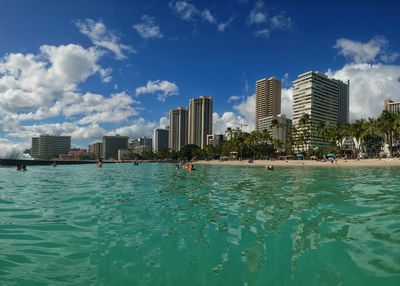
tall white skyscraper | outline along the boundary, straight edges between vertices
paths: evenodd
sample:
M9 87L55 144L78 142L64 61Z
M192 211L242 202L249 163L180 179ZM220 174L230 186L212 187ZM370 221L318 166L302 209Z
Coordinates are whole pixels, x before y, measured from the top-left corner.
M310 148L324 145L321 138L317 133L317 126L319 122L324 122L328 125L334 125L340 122L348 122L349 112L349 82L346 83L339 80L333 79L320 72L307 72L298 76L298 79L293 82L293 126L300 129L300 119L304 114L308 114L310 118L310 127L311 133L310 142L307 144Z

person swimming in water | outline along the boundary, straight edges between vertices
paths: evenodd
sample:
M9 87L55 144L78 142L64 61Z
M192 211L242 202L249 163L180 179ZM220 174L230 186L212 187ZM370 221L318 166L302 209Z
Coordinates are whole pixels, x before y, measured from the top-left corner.
M99 159L97 163L97 165L100 169L101 168L103 164L102 159Z
M269 170L273 170L273 166L271 165L269 165L265 167L267 168L265 169Z
M27 171L26 164L23 164L22 166L22 170L25 171Z
M176 164L175 168L178 169L180 168L179 164Z
M22 165L20 164L18 164L16 168L17 171L21 171L22 169Z

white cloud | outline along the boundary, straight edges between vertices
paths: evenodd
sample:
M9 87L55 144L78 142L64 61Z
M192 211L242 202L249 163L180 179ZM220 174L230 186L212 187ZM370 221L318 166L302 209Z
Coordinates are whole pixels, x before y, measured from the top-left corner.
M230 96L228 100L228 102L231 102L240 100L241 97L239 96Z
M244 118L244 122L249 126L243 127L243 131L250 132L254 130L255 130L255 101L256 95L254 94L250 96L248 96L241 102L236 105L233 106L234 110L238 111L239 115Z
M140 23L133 25L134 29L138 32L140 36L146 39L150 39L163 38L163 34L161 32L160 28L155 22L155 18L147 15L143 15L141 19L142 19L142 23Z
M350 120L372 117L378 117L383 109L383 103L384 99L390 98L397 101L400 100L400 96L399 92L400 88L400 83L399 79L400 75L400 66L396 65L391 65L377 64L373 65L365 63L349 63L339 70L327 72L328 76L345 81L350 80Z
M189 22L195 22L200 19L208 23L216 26L218 31L224 32L226 28L230 26L231 22L234 20L234 16L225 22L218 22L217 18L213 15L209 9L204 9L203 11L199 10L196 6L188 1L173 0L169 4L169 6L173 11L176 14L182 19Z
M216 20L208 9L205 9L202 13L201 15L203 19L212 24L215 24L216 22Z
M0 60L0 100L4 109L13 112L30 111L47 106L51 106L54 102L60 99L67 94L74 91L79 83L83 82L90 76L96 73L101 73L104 69L97 64L101 55L93 48L85 49L80 46L71 44L64 46L42 46L38 55L29 54L25 55L21 54L9 54Z
M293 22L291 18L287 16L284 12L279 12L278 14L274 14L267 9L263 1L257 1L255 4L253 9L251 10L247 19L247 23L250 25L253 25L257 27L257 29L254 33L255 36L261 37L268 38L271 32L279 30L291 30L293 26Z
M102 21L95 22L93 19L89 19L82 20L76 21L76 25L79 29L81 33L89 37L94 45L108 50L114 53L116 58L120 60L126 58L125 52L134 52L133 48L127 45L120 43L120 38L112 31L108 30Z
M399 54L386 51L389 43L384 36L374 36L369 42L365 43L344 38L338 39L334 47L338 49L339 53L351 61L355 63L371 63L379 61L386 62L392 62L396 60L399 56Z
M213 115L213 133L216 134L225 134L225 132L228 127L234 128L241 127L237 124L239 123L245 123L245 119L241 116L236 114L233 112L224 112L221 117L220 115L219 117L218 113L214 112ZM243 126L243 131L249 132L250 131L248 127L247 126Z
M119 134L125 136L129 136L131 139L145 136L151 138L153 133L153 131L157 126L158 125L154 122L148 122L144 119L142 118L138 118L130 125L118 128L108 134Z
M288 88L282 88L281 93L281 112L287 116L287 118L292 118L292 113L293 95L293 91L292 87Z
M223 22L220 22L217 26L218 31L223 32L225 31L228 26L229 28L234 19L234 17L229 18L227 21Z
M179 94L179 89L177 85L175 83L164 80L163 81L159 80L155 80L157 81L148 81L146 85L146 86L139 87L135 90L137 95L144 94L157 94L158 96L158 100L163 101L165 101L167 97Z
M166 127L170 125L170 121L168 117L163 116L163 117L160 118L159 123L159 128L161 128L165 129Z
M181 17L181 19L188 21L194 21L196 16L199 14L199 10L192 4L186 1L170 1L169 6L173 11L175 13Z
M16 144L4 138L0 138L0 158L9 159L31 159L31 156L28 154L24 154L23 151L30 147L26 144Z

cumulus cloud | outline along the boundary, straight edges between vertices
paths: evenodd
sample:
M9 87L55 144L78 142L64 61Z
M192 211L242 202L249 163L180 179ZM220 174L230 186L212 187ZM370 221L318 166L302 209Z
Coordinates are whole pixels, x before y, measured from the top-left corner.
M180 18L186 21L194 21L195 17L199 14L199 10L192 4L186 1L170 1L169 6L173 11L176 14L180 16Z
M81 33L89 37L89 38L95 46L108 50L114 53L116 58L117 59L121 60L126 58L125 52L134 52L133 48L120 42L120 38L112 31L109 30L101 20L97 22L91 19L87 19L76 21L76 25L79 29Z
M24 148L25 147L20 144L16 144L12 142L11 143L8 139L0 138L0 158L5 159L23 159L27 160L32 159L30 155L28 154L24 154ZM24 146L27 147L29 146Z
M103 70L97 63L101 55L93 48L85 49L77 45L69 44L71 45L51 46L46 45L41 47L38 55L29 54L25 55L21 54L9 54L0 60L0 100L4 109L12 112L36 110L38 108L51 104L62 97L67 93L75 90L78 84L84 81L90 76Z
M256 1L256 2L253 8L250 12L247 21L248 25L252 25L258 27L254 33L255 36L267 38L271 32L279 30L291 30L293 26L293 22L291 18L287 16L284 12L274 13L267 9L263 1Z
M355 63L373 63L378 61L385 62L393 62L399 57L399 53L389 52L387 49L389 43L384 36L374 36L371 40L365 43L344 38L338 39L334 47L339 50L339 54L343 55L346 58Z
M124 136L128 136L131 138L137 138L145 136L151 138L153 133L153 129L157 128L157 124L154 122L149 122L142 118L137 118L139 119L134 120L131 125L125 126L118 128L111 132L109 133L112 134L119 134Z
M164 116L160 118L159 123L159 128L163 128L164 129L171 124L170 123L170 122L168 117L167 117Z
M398 79L400 76L400 66L396 65L375 64L373 65L365 63L351 63L338 70L334 71L329 70L327 73L328 76L345 81L350 80L350 120L362 118L375 117L379 116L383 109L383 100L389 98L398 101L400 100L400 96L399 92L400 88L400 83Z
M151 80L147 82L146 86L139 87L135 90L137 95L144 94L157 94L158 96L158 100L162 101L164 102L168 96L177 95L179 94L179 89L177 85L175 83L164 80L162 82L161 80L151 81Z
M291 86L290 88L282 88L281 93L281 112L287 116L287 118L291 118L292 116L293 95L293 90Z
M161 32L160 28L155 22L155 18L147 15L143 15L141 19L142 21L143 22L133 25L133 28L138 32L140 36L146 39L150 39L163 38L163 34Z

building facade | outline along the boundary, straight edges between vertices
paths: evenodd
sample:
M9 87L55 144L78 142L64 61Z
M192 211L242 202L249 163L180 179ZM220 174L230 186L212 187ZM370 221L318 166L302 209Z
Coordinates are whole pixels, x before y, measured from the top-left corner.
M256 81L256 120L255 125L257 131L259 126L258 121L262 118L273 116L277 115L281 113L281 82L277 78L272 77L266 78Z
M169 140L169 129L162 129L158 128L153 130L153 148L154 152L157 152L161 150L168 150L169 146L168 142Z
M322 138L317 134L317 126L319 122L324 122L328 126L332 126L340 122L348 122L349 104L348 106L349 98L349 84L335 79L330 78L324 74L317 72L307 72L298 76L298 79L293 82L293 126L302 133L306 127L310 130L309 138L305 148L311 148L323 146ZM301 119L304 114L308 114L310 120L308 127L302 126ZM346 100L340 100L344 98Z
M385 99L384 102L384 110L390 111L394 113L399 113L400 111L400 102L395 102L389 99Z
M107 159L118 159L118 150L121 149L128 149L128 143L129 137L125 136L116 135L114 136L103 136L102 149L102 158Z
M213 101L212 97L200 96L202 97L191 99L189 103L189 117L188 140L188 144L193 144L198 146L203 150L207 145L207 135L212 135L213 129Z
M224 140L224 135L222 134L213 134L211 135L207 135L207 145L215 147L217 147L223 144Z
M258 131L268 130L273 139L279 140L282 144L278 151L283 151L287 149L288 143L289 133L292 126L292 120L287 118L285 114L278 114L278 115L266 117L259 119L258 124L259 122ZM272 124L275 120L276 124Z
M179 108L171 110L169 111L170 119L169 140L168 147L173 151L180 151L182 147L188 144L188 109L179 107Z
M43 135L39 135L41 136L32 138L32 157L36 159L46 159L58 158L60 154L66 154L70 151L71 147L71 136L59 136Z
M103 154L103 143L101 142L95 142L97 143L90 144L88 147L88 153L93 156L97 159L102 158Z

